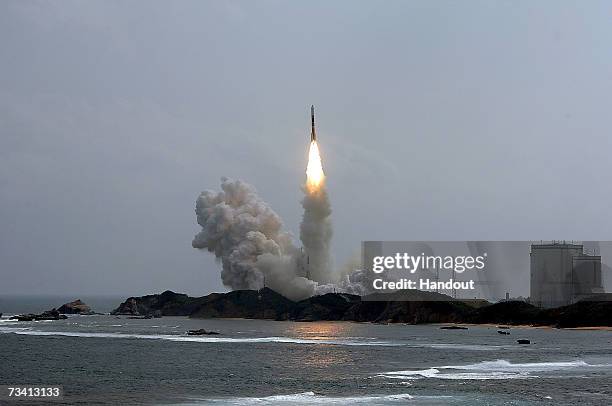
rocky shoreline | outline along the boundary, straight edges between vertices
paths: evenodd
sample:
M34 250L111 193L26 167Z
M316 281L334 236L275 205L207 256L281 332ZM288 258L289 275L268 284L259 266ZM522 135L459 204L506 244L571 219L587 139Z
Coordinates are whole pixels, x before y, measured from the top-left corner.
M58 308L54 308L43 312L39 314L33 313L21 314L10 317L11 320L24 321L62 320L67 318L66 314L92 315L101 313L92 312L91 308L79 299L75 300L75 301L66 303Z
M66 319L67 317L59 312L56 308L49 310L39 314L35 314L33 313L17 315L10 317L10 320L25 321L36 321L55 320Z
M567 306L551 309L541 309L524 302L516 301L501 302L493 304L485 301L459 300L438 293L418 291L403 291L391 294L376 294L362 297L343 293L331 293L294 302L268 288L257 290L241 290L224 293L214 293L201 297L193 297L169 291L158 294L129 298L112 311L112 315L143 316L186 316L194 318L241 318L304 321L342 321L421 324L439 323L488 324L543 326L563 328L592 327L612 327L612 302L603 297L599 300L583 301Z
M138 297L130 297L112 311L111 315L140 319L158 318L164 316L187 316L193 318L238 318L301 321L340 321L421 324L446 323L472 325L502 325L563 328L612 328L612 297L606 295L566 306L550 309L542 309L521 301L506 301L492 304L483 300L462 300L438 293L410 290L387 294L375 294L363 297L342 293L330 293L295 302L268 288L257 290L241 290L224 293L214 293L200 297L194 297L170 291ZM20 321L60 320L67 318L66 314L92 315L97 314L87 305L78 299L39 314L21 314L10 318Z

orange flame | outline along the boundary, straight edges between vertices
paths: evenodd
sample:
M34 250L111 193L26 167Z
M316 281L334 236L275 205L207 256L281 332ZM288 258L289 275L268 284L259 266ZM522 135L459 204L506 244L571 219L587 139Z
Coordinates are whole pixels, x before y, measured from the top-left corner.
M310 145L308 163L306 171L307 176L307 180L306 184L309 191L313 192L319 189L322 184L324 183L325 177L322 167L321 159L317 142L313 140Z

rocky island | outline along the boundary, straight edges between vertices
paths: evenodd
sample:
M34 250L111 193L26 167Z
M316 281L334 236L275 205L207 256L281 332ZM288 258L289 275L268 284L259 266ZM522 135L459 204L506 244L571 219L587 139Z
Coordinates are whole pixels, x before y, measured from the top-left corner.
M542 309L521 301L509 301L492 304L482 300L462 300L438 293L413 290L402 291L390 294L375 294L363 297L342 293L330 293L296 302L290 300L269 288L258 290L239 290L226 293L214 293L201 297L194 297L169 291L158 294L129 298L118 306L111 314L135 316L157 315L172 316L186 316L194 318L240 318L306 321L326 320L386 323L403 323L416 324L439 323L492 324L551 326L560 328L612 326L612 302L603 297L553 309Z
M95 314L88 305L83 302L79 299L64 304L57 309L62 314L75 314L88 315Z
M92 311L90 307L79 299L64 304L58 308L54 308L43 312L39 314L31 313L12 316L10 319L20 321L28 321L59 320L67 318L66 314L71 314L90 315L99 314Z

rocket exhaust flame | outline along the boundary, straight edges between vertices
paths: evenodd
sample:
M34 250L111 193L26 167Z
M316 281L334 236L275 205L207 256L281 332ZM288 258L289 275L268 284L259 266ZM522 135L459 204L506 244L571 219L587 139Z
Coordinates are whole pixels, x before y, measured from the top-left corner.
M309 157L306 171L307 179L306 184L308 192L312 193L317 191L322 185L324 183L325 177L322 167L321 159L319 149L316 140L312 140L310 144L309 153Z
M332 236L331 213L331 206L325 185L325 175L323 171L316 133L314 115L314 106L311 106L311 133L308 162L306 170L306 181L304 189L304 196L302 203L304 210L302 221L300 225L300 237L307 260L307 277L317 282L326 284L332 282L333 278L331 269L330 245Z

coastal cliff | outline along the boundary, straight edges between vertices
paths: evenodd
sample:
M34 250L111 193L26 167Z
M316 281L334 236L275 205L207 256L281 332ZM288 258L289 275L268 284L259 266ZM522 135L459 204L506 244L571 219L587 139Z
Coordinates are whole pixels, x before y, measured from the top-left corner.
M513 301L491 304L484 301L472 301L456 299L438 293L418 291L404 291L391 294L376 294L363 297L341 293L330 293L294 302L268 288L257 290L239 290L226 293L215 293L200 297L193 297L169 291L158 294L129 298L118 306L111 314L135 316L155 315L172 316L188 316L194 318L243 318L302 321L338 320L362 322L422 324L433 323L455 323L551 326L564 328L579 327L612 326L612 301L585 301L554 309L541 309L524 302Z

